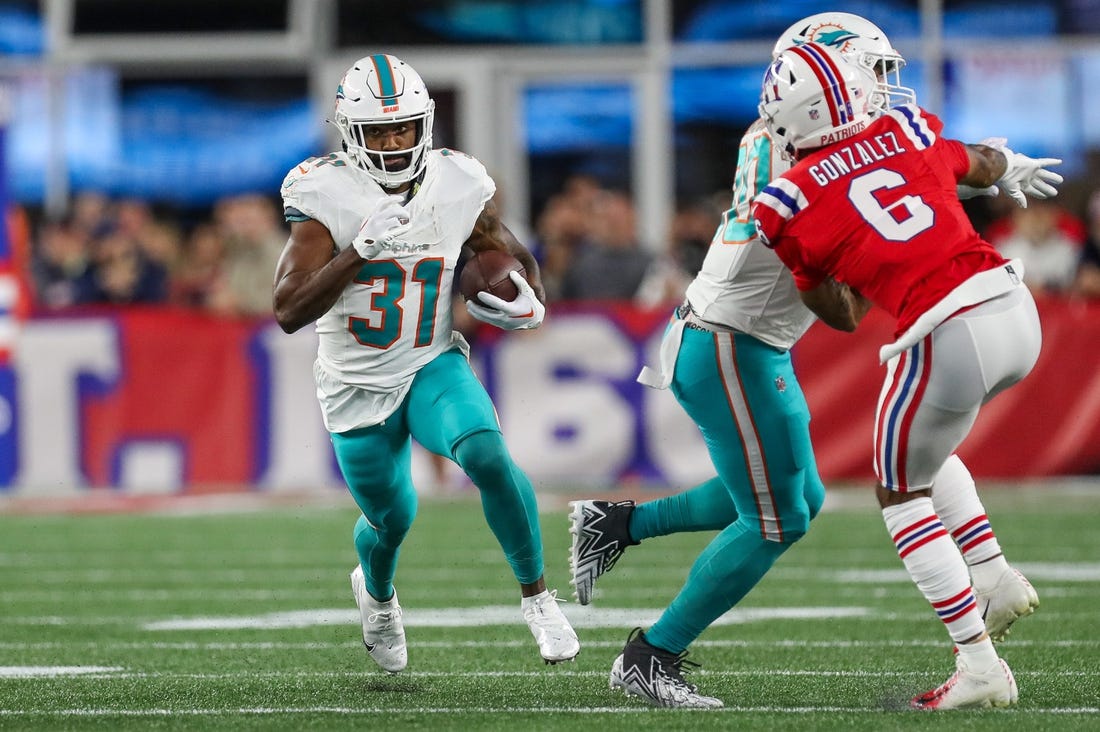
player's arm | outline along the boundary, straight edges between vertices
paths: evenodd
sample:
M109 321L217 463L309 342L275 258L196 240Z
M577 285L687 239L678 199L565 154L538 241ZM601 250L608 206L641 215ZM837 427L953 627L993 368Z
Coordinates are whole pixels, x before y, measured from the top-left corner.
M384 195L376 201L374 207L363 220L357 233L348 246L340 251L327 227L315 219L291 221L291 235L276 267L273 308L276 319L285 332L291 333L320 317L333 306L346 286L351 282L367 260L373 259L385 251L394 235L409 225L409 215L407 210L390 197Z
M545 293L538 264L531 252L527 249L501 221L498 210L494 203L490 200L486 204L475 223L473 231L465 244L473 253L489 249L506 251L516 258L524 267L529 282L540 302L545 303Z
M871 302L847 285L831 278L827 278L814 288L799 292L800 296L805 305L830 327L847 332L853 332L871 307Z
M992 147L982 144L965 144L965 148L969 159L970 166L968 171L959 179L958 183L976 188L986 188L995 184L1004 174L1007 168L1007 159L1003 153Z
M278 324L286 333L292 333L317 319L333 306L346 286L351 282L365 262L353 246L339 252L328 229L315 219L291 222L291 234L282 252L276 268L273 298L273 311Z
M506 301L487 292L478 293L479 303L468 299L465 304L468 312L477 320L508 330L533 329L540 326L545 316L545 294L536 260L501 221L495 205L489 200L477 220L472 233L465 243L466 250L476 252L492 249L507 251L523 265L527 278L514 271L508 273L519 293L512 301Z
M994 185L1010 196L1021 207L1027 207L1027 196L1044 199L1057 195L1057 186L1063 182L1063 177L1047 167L1061 164L1062 160L1051 158L1033 158L1014 152L1005 146L1003 138L991 138L981 143L963 145L970 166L958 181L963 197L969 197L970 192L988 195L990 188Z

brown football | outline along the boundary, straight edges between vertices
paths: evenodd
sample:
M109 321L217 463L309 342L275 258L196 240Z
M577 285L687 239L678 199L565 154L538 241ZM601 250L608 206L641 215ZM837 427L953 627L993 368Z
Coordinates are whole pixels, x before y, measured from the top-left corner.
M486 250L476 254L466 261L459 276L458 289L464 298L482 304L476 294L481 291L486 291L506 301L513 301L518 294L518 289L509 276L509 272L516 271L526 278L526 273L522 264L511 254L497 250Z

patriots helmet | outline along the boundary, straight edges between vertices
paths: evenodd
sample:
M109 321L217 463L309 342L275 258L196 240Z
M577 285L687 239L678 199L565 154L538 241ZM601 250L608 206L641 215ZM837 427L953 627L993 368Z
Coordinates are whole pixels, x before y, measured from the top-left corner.
M877 80L871 71L832 48L809 42L788 48L780 53L765 72L758 111L774 141L790 157L797 158L800 152L825 146L857 134L867 127L877 114L871 102Z

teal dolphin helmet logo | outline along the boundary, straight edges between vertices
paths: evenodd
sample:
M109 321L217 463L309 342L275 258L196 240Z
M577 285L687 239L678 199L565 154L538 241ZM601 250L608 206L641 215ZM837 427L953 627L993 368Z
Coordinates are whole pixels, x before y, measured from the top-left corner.
M827 46L838 48L842 48L850 41L859 37L856 33L843 29L835 29L821 32L806 40L799 39L795 42L800 45L808 40Z

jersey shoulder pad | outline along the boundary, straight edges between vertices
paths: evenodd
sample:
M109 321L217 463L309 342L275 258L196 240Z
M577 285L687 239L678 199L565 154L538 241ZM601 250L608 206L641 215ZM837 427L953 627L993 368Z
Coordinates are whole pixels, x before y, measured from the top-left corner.
M886 117L890 118L900 129L903 134L919 149L923 149L933 146L943 129L943 122L935 115L913 104L904 104L886 111Z
M761 118L757 118L746 130L742 138L744 140L750 139L762 135L767 136L770 140L770 134L768 131L765 121Z
M288 172L283 181L280 190L285 208L293 208L313 219L320 218L319 212L322 200L327 199L339 198L354 187L354 165L343 152L308 158L297 165Z
M457 173L460 179L465 179L483 191L483 200L488 200L495 192L496 188L495 183L482 163L476 158L466 153L448 148L441 148L433 151L441 168Z
M789 172L772 181L758 194L753 203L752 212L756 225L758 235L766 245L770 246L779 230L798 213L808 205L808 200L802 190L792 178L792 174Z

